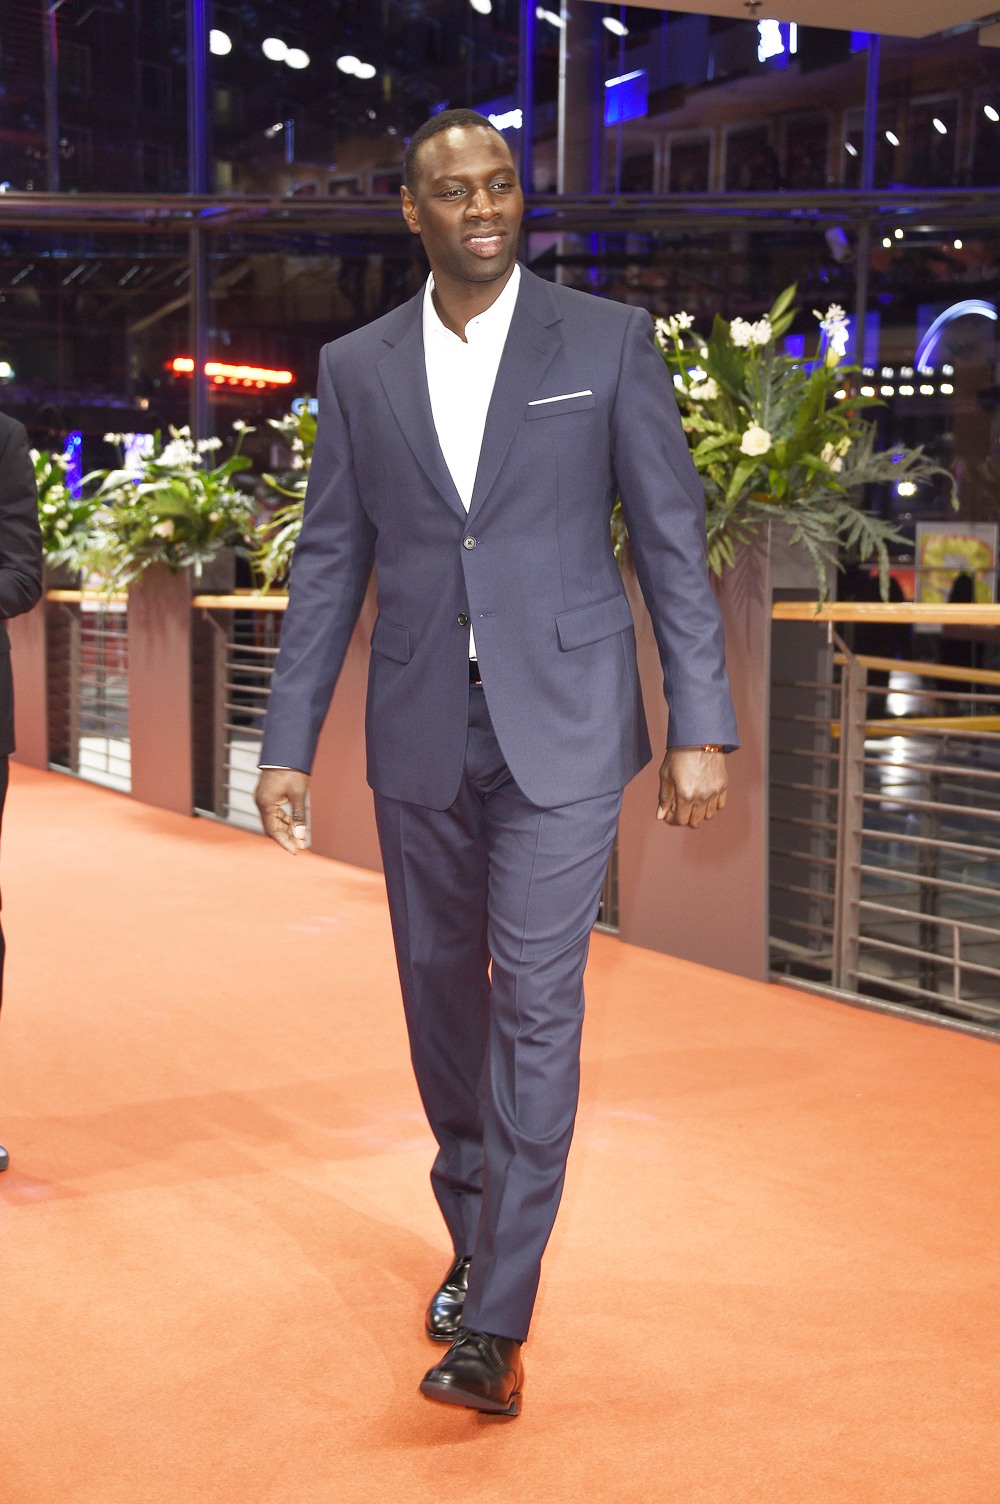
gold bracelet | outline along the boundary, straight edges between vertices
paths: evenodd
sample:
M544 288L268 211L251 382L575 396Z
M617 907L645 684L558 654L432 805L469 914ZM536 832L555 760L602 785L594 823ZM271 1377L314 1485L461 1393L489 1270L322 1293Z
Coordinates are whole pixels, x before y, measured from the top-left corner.
M722 753L726 749L721 745L704 745L699 749L707 753Z

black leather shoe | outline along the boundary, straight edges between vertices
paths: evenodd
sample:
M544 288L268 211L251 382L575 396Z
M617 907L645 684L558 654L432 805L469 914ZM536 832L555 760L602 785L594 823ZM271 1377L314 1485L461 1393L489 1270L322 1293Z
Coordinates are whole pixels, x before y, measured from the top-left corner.
M523 1386L523 1369L520 1357L520 1343L506 1338L463 1328L442 1361L428 1372L419 1387L424 1395L434 1400L479 1411L517 1416L520 1412Z
M461 1320L468 1287L471 1257L462 1256L456 1258L442 1284L433 1297L427 1310L425 1328L432 1341L453 1343L461 1327Z
M9 1165L9 1155L7 1150L0 1144L0 1172L5 1171Z

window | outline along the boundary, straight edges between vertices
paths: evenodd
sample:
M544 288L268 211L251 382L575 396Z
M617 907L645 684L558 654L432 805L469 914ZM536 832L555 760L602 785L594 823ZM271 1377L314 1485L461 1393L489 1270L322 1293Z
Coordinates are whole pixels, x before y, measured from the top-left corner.
M818 189L827 187L829 123L826 114L811 114L786 119L784 129L785 148L784 187L794 190Z
M674 140L670 147L668 188L670 192L682 194L708 192L710 187L711 139L708 135L684 140Z
M168 148L148 143L140 143L140 167L143 192L170 192L171 168L171 154Z
M139 88L141 109L146 113L162 115L169 111L170 97L170 76L167 69L151 63L139 63Z
M87 46L77 43L60 41L58 49L58 84L60 91L85 96L91 92L91 49Z
M958 132L958 101L956 97L940 97L913 101L910 105L907 126L907 162L906 181L910 184L932 186L951 186L956 184Z
M726 192L774 191L780 187L780 173L778 161L770 141L770 132L767 123L730 130L726 140L725 187Z

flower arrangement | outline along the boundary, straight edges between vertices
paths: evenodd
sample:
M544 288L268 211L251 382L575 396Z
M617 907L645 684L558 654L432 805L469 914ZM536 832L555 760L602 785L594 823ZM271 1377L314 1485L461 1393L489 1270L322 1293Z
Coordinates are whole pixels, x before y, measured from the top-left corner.
M233 424L237 437L233 454L213 467L207 457L223 445L218 438L193 443L188 428L170 429L166 444L159 433L152 436L149 452L127 466L123 452L124 434L106 434L105 440L118 446L121 467L89 475L83 484L98 483L91 493L91 534L80 562L103 580L106 590L121 589L139 580L150 565L163 562L174 572L190 566L198 577L204 564L214 558L222 547L232 546L248 554L252 551L256 505L252 496L233 485L232 475L251 466L251 461L240 452L244 434L254 431L240 420Z
M292 455L291 470L282 473L281 479L266 473L263 479L271 491L280 501L270 520L262 527L253 560L261 578L261 590L265 593L279 580L287 576L293 553L301 531L305 495L315 440L317 419L309 410L309 402L303 402L300 414L288 413L281 419L268 420L270 425L281 434Z
M90 525L95 503L88 495L76 497L66 484L67 456L33 449L31 453L36 481L43 554L53 568L66 567L73 571L78 571L90 537Z
M793 322L794 284L780 295L767 315L756 322L716 318L707 340L696 333L692 316L684 312L656 321L657 346L671 373L683 425L706 495L709 568L719 577L735 560L736 550L771 519L789 523L792 543L805 546L815 566L821 600L827 594L827 569L845 548L856 550L861 561L878 558L883 598L888 594L888 542L902 540L895 527L863 509L863 487L879 482L919 484L938 474L947 476L955 497L954 478L917 449L896 446L886 451L875 450L876 426L863 417L864 409L880 404L853 391L855 368L842 366L848 335L847 317L837 304L816 315L820 325L820 348L814 361L781 353L777 344ZM612 522L619 557L624 546L624 525L618 508Z

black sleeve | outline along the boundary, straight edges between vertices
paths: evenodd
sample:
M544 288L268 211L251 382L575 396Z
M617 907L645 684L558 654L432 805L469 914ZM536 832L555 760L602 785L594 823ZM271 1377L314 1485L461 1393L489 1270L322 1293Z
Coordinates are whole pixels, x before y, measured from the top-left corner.
M33 607L42 595L42 555L35 476L26 430L20 423L14 423L4 437L0 429L0 618L5 620L25 613Z

